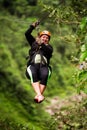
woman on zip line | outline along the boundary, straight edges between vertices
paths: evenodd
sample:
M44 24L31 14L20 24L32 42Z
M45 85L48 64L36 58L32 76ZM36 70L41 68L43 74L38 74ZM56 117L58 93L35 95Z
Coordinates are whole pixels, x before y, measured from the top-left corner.
M32 33L33 30L37 27L38 23L39 22L34 22L36 23L33 23L25 33L26 38L31 48L29 51L29 59L27 64L26 75L31 81L32 86L36 94L34 98L34 101L38 103L42 102L45 99L43 93L46 87L47 83L47 81L49 77L51 74L51 67L49 66L50 62L50 58L52 57L53 49L53 48L49 43L51 36L50 32L46 30L39 33L37 37L38 38L34 38L31 33Z

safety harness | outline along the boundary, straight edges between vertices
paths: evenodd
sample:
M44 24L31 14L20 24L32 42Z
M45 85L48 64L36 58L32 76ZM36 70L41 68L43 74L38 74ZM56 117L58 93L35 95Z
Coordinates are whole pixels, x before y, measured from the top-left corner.
M26 57L26 60L28 60L28 63L31 63L31 64L37 64L37 63L43 64L43 65L48 65L48 61L47 61L47 58L45 56L44 57L40 49L41 48L41 45L39 45L36 49L36 50L35 49L33 53L34 53L32 56L29 55ZM30 65L28 64L28 65ZM32 58L31 57L32 57Z
M47 65L47 58L44 56L43 55L40 49L41 47L40 45L37 50L36 48L36 50L33 56L32 57L31 61L30 62L35 64L39 63L45 65Z

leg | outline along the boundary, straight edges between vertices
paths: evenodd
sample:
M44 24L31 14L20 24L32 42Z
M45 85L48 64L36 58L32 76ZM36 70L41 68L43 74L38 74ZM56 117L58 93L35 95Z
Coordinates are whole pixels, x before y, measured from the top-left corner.
M35 97L37 101L38 98L38 103L41 103L44 99L43 93L46 87L45 85L41 84L40 83L39 88L41 94L40 95L36 95Z
M41 94L43 94L43 93L46 88L47 81L48 77L48 67L46 66L42 66L40 69L40 87L39 85ZM41 102L45 99L42 100L42 99L39 95L38 100L40 102Z
M40 91L42 95L44 91L45 90L46 86L42 84L40 84Z
M43 84L40 84L40 90L42 95L44 91L46 89L47 79L51 76L52 71L51 68L48 67L47 66L41 69L41 74L42 76L41 77L44 77L41 79L41 81ZM45 84L45 85L44 85Z
M47 66L41 66L40 71L40 89L42 93L43 93L46 87L48 78L49 70Z
M40 89L40 85L39 82L35 82L37 83L32 83L33 88L36 94L35 98L34 96L34 101L38 103L42 102L44 100L44 96L42 94Z
M29 74L31 81L32 86L36 94L35 98L33 99L37 102L38 102L38 98L39 96L42 101L44 98L41 94L40 86L38 74L38 70L37 72L39 66L34 65L30 65L27 69L27 73Z
M35 92L37 95L41 95L40 87L39 82L34 82L36 83L32 83L33 88Z

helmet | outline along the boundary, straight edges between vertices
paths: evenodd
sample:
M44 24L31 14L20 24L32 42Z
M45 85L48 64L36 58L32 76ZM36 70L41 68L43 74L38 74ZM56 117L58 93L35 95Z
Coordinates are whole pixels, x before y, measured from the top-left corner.
M49 38L51 37L51 33L49 31L45 30L39 33L40 38L42 35L46 35L50 37Z

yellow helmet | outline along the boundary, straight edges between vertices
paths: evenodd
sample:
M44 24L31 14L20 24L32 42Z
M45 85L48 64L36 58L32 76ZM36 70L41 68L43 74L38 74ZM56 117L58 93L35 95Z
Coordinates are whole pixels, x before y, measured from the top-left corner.
M50 37L49 38L51 37L51 33L49 31L45 30L39 33L40 38L42 35L46 35Z

